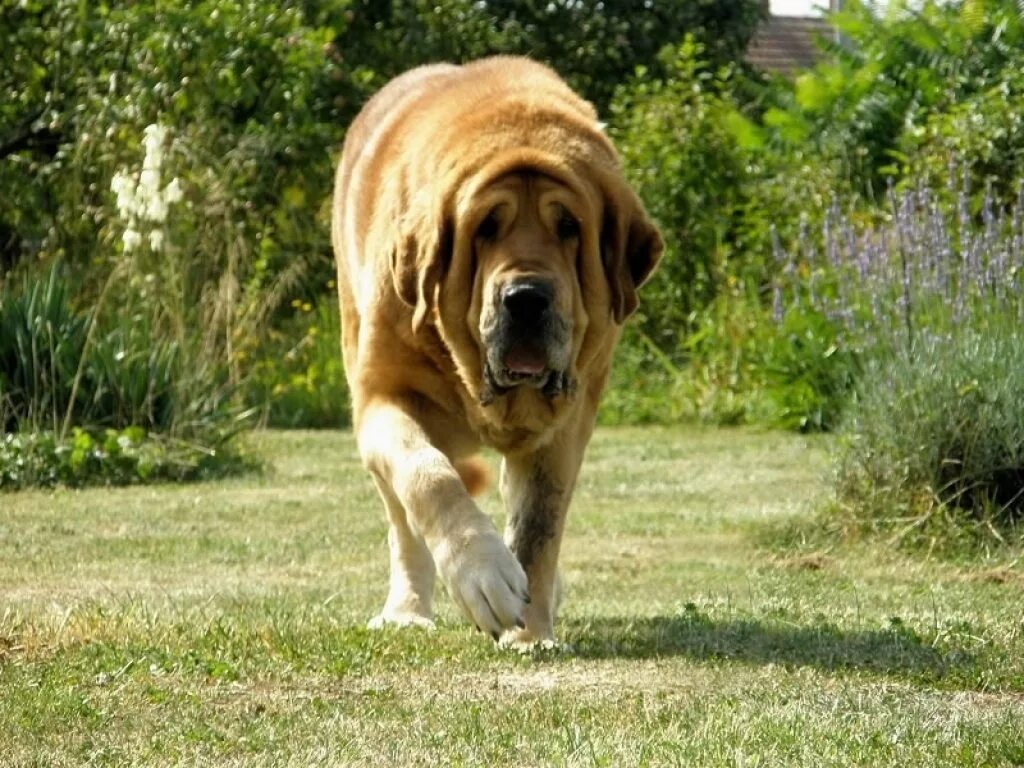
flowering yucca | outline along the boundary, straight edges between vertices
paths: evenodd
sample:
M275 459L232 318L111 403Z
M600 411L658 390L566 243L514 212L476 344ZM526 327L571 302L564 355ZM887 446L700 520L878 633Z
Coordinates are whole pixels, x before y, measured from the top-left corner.
M825 221L820 251L805 232L794 257L777 248L781 278L774 289L777 314L806 311L823 312L841 328L838 341L858 359L858 381L845 418L837 478L840 504L860 522L899 524L902 530L936 538L935 520L964 521L1002 538L1024 514L1024 357L1020 353L1020 330L1024 324L1024 183L1017 202L1009 211L1001 210L987 192L973 209L969 188L954 183L944 191L921 188L899 193L889 189L887 218L879 225L857 227L834 206ZM943 527L943 536L964 526Z
M182 200L183 194L178 177L172 178L168 184L162 187L162 169L168 129L160 124L150 124L144 130L144 142L145 153L141 170L137 175L127 171L116 172L111 181L111 190L116 196L116 206L125 227L122 239L126 253L135 250L142 242L143 232L147 232L150 248L154 251L161 251L165 242L165 226L170 206Z

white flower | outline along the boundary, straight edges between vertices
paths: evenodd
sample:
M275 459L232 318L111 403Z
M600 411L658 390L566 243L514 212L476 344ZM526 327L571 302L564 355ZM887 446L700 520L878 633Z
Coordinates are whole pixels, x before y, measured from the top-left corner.
M152 250L157 251L163 247L166 233L161 225L166 221L170 205L180 201L184 196L179 178L173 178L165 187L161 187L161 170L168 129L160 124L150 124L144 130L145 155L139 176L123 171L114 174L110 187L116 196L116 207L125 227L123 238L125 252L132 251L140 245L144 236L148 234L148 241ZM146 223L156 225L152 230Z
M164 190L164 198L168 204L179 202L183 197L183 193L179 179L175 176Z
M144 198L152 197L159 194L160 178L159 170L151 168L144 167L140 175L138 191L140 196Z
M162 164L163 154L163 147L167 133L167 128L158 124L151 124L144 129L144 136L145 156L143 167L159 171Z
M124 249L127 253L133 250L141 243L141 236L138 231L131 228L127 228L124 233L123 237Z
M128 174L124 172L117 172L111 180L111 190L117 195L116 206L122 218L129 220L137 215L139 206L136 194L136 185L134 179Z
M145 217L148 221L156 223L162 223L167 219L168 207L167 203L158 190L146 202Z
M112 178L110 187L112 191L120 197L124 191L132 186L131 181L126 173L116 172Z

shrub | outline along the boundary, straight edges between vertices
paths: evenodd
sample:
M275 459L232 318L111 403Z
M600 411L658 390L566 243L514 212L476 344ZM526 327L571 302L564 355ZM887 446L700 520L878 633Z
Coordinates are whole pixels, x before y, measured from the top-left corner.
M834 335L824 318L790 316L786 328L772 324L767 289L780 265L771 258L773 230L786 240L799 232L802 213L815 215L828 180L820 169L767 142L770 133L758 126L757 97L764 92L733 67L714 67L706 60L702 46L689 38L676 48L665 50L659 60L664 79L643 71L618 91L612 110L612 129L628 173L665 237L666 250L658 271L643 291L637 334L625 336L626 355L642 360L648 386L662 380L661 398L679 401L660 408L642 407L633 388L619 402L634 402L647 420L653 413L680 414L718 423L758 421L789 428L829 429L846 385L842 356L822 362Z
M0 292L0 421L5 442L0 457L0 487L21 487L35 483L84 483L88 478L100 483L193 477L236 466L239 461L228 442L248 421L247 414L231 404L232 390L223 374L203 369L193 351L157 334L147 313L129 307L112 318L99 316L97 307L83 312L71 307L69 286L61 268L56 264L43 279L23 278L19 291L7 285Z
M253 468L253 462L230 450L197 445L191 442L148 433L139 427L129 427L125 429L85 430L75 427L65 439L51 431L12 433L0 436L0 490L15 490L34 487L101 485L127 485L147 482L203 480Z
M607 391L601 401L598 418L600 423L607 425L638 424L673 424L692 415L690 404L683 389L684 371L632 322L624 330L622 340L616 350Z
M764 382L762 392L765 402L761 414L755 414L756 420L799 431L831 431L839 425L858 371L856 357L842 342L841 329L837 322L820 311L805 307L787 310L773 331L768 333L762 363Z
M703 421L719 424L739 424L764 416L765 352L771 337L771 323L758 299L738 290L730 290L721 294L697 316L697 328L684 340L688 361L681 374L681 390L692 415Z
M695 319L693 313L703 308L716 296L727 275L736 273L729 261L735 256L737 224L747 200L745 186L749 158L734 130L745 123L729 93L733 71L728 68L717 70L705 61L703 47L689 38L677 49L666 51L661 60L667 72L664 79L654 78L642 69L636 78L620 90L612 107L612 130L630 178L662 232L666 246L662 261L651 282L644 287L643 313L636 322L659 348L675 358Z
M757 423L804 432L834 430L848 398L857 364L849 350L839 343L840 330L836 323L814 308L804 305L791 306L774 319L759 297L732 291L720 295L699 317L699 325L686 341L690 362L681 369L675 395L686 402L678 409L703 421L719 424Z
M392 76L412 66L441 59L463 60L494 52L525 53L549 62L604 109L622 76L641 64L660 70L655 54L666 43L676 43L685 29L704 41L713 62L733 61L744 48L763 12L760 0L725 0L663 5L589 1L540 5L526 1L426 3L419 0L305 0L301 3L264 0L200 0L188 3L84 3L79 0L16 3L0 15L0 104L0 274L32 273L40 265L62 260L76 281L76 310L132 312L150 327L146 332L188 356L188 367L212 377L200 390L215 391L224 382L241 388L252 374L261 382L245 390L268 406L271 424L338 423L343 392L307 333L298 346L283 340L281 333L307 330L290 317L289 301L318 305L331 269L326 216L333 172L331 154L340 148L346 125L370 94ZM276 372L271 370L274 354L295 349ZM140 189L158 204L141 207ZM157 409L164 398L154 391L151 404Z
M349 398L342 362L340 336L340 317L336 298L332 297L313 304L299 300L292 301L295 314L291 320L271 332L267 341L253 352L261 357L251 364L251 371L246 382L246 400L263 414L264 423L272 427L340 427L350 423Z
M822 279L793 282L788 305L812 307L839 325L838 341L859 360L861 370L843 428L838 470L838 503L854 524L881 527L901 526L916 536L935 534L933 523L972 521L997 537L1013 529L1024 510L1024 401L1020 397L1024 371L1019 352L1019 326L1024 317L1024 205L1005 213L984 194L979 224L970 214L971 193L967 184L955 185L954 206L947 206L941 195L925 187L900 194L889 190L890 218L878 224L856 227L833 208L823 239L825 247L811 268ZM953 533L959 537L964 529L954 525Z
M981 195L987 190L1001 203L1011 203L1016 195L1015 180L1024 177L1024 56L1019 49L1014 56L1008 56L1005 62L991 78L986 88L965 98L948 109L931 113L918 130L909 133L902 139L899 157L905 158L907 178L926 182L933 188L942 189L944 180L949 178L949 157L958 157L968 169L976 192L972 199L972 210L976 212L982 204Z
M1016 178L1020 173L1020 159L1000 137L1022 135L1013 105L1019 101L1019 75L1024 58L1024 17L1016 0L966 0L952 3L930 0L920 3L892 2L882 11L879 4L851 0L832 18L843 38L815 67L797 76L792 87L777 89L763 118L774 150L790 157L794 168L808 161L826 170L827 188L818 191L857 195L869 201L883 201L887 178L907 176L912 186L919 178L921 152L931 157L925 164L944 175L950 146L983 153L963 155L980 183L988 173ZM1012 165L992 165L987 157L1012 160ZM993 146L983 149L986 138L995 138Z
M660 72L656 56L663 46L677 44L686 33L698 40L716 65L740 59L766 10L761 0L703 0L681 3L637 3L632 0L579 0L538 3L528 0L451 0L442 4L417 0L357 0L349 5L348 22L334 43L347 60L360 68L374 88L403 70L422 63L445 60L459 62L494 53L525 54L549 63L604 113L621 79L640 65Z
M232 239L247 253L254 253L263 237L297 252L326 251L326 235L314 225L318 204L331 186L329 151L340 143L343 127L334 99L351 98L355 88L326 48L342 22L342 4L326 0L301 5L255 0L179 3L84 4L75 0L42 3L20 3L0 14L0 86L12 96L0 105L0 238L6 267L24 260L61 258L70 265L88 272L109 250L104 228L117 218L108 193L112 176L135 158L144 126L160 124L175 128L179 148L192 153L177 169L183 184L202 191L203 215L227 233L188 257L220 265L223 243ZM104 278L85 281L83 288L96 291ZM298 190L306 197L303 205L296 205Z
M8 284L0 288L0 426L3 432L15 431L23 426L60 430L72 401L72 387L81 362L92 316L73 312L68 301L68 287L57 268L52 268L46 278L39 280L24 279L19 293Z
M838 509L848 525L894 530L908 541L948 547L967 539L990 541L1012 535L1024 512L1024 406L1021 402L1024 374L1016 323L1003 318L949 336L920 333L908 353L900 352L868 363L844 432L838 470Z

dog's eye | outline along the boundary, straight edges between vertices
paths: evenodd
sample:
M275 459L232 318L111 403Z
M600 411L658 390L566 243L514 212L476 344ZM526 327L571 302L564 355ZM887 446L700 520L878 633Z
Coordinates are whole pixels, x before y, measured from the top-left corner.
M557 223L557 235L562 241L573 239L578 237L580 233L580 225L578 221L567 212L563 212Z
M492 240L497 236L499 228L499 224L496 217L493 213L487 215L477 228L476 237L486 240Z

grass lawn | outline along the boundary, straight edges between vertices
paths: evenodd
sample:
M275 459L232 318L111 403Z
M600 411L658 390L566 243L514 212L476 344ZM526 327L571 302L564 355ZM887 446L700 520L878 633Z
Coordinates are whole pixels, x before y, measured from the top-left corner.
M269 462L266 474L198 485L0 494L0 766L119 765L266 765L937 766L1024 765L1024 576L1013 560L970 566L896 553L875 542L828 552L779 553L758 546L763 524L810 513L829 460L827 441L761 431L645 428L600 430L592 444L570 518L562 559L565 593L559 631L574 651L525 657L501 651L457 616L446 596L438 596L439 629L372 632L363 628L386 594L386 556L384 513L347 433L283 432L252 435L253 448ZM500 517L497 495L490 493L482 504Z

